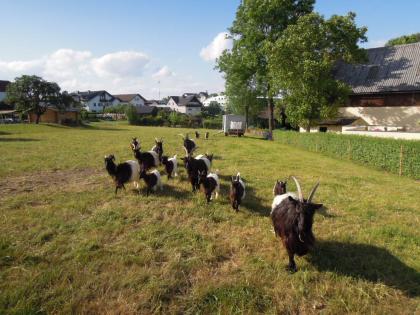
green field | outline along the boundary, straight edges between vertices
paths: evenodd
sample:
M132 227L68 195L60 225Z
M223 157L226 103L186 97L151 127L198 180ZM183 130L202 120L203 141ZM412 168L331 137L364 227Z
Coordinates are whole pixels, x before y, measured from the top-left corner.
M223 314L241 313L296 314L324 313L411 314L420 312L420 182L277 143L249 137L237 138L211 134L210 140L198 139L199 153L215 153L213 169L218 169L222 180L222 193L218 200L207 206L202 193L193 194L181 166L181 177L169 182L164 178L164 190L146 198L144 188L139 196L131 187L115 196L112 181L104 169L103 156L114 152L118 162L133 158L129 145L132 136L140 137L144 150L152 147L154 137L163 137L165 153L182 155L181 138L176 134L187 131L182 129L137 127L113 123L98 123L84 128L71 128L52 125L0 125L0 314L85 313L130 314L134 313ZM299 271L292 275L285 270L287 255L274 235L269 216L274 180L297 175L306 194L318 179L321 183L314 201L323 203L326 207L315 216L314 228L317 244L311 255L296 260ZM235 213L228 204L227 194L230 176L239 171L248 185L246 202L239 213Z

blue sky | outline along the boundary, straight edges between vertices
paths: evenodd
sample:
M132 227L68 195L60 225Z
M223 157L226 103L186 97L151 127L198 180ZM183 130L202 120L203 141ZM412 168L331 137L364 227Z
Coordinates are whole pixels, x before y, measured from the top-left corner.
M205 0L101 1L91 0L87 1L15 0L0 0L0 38L2 43L0 51L0 79L11 79L23 73L34 73L57 82L67 90L106 89L113 93L138 92L149 98L158 98L159 89L162 96L205 90L212 92L223 90L224 81L214 68L214 58L220 50L228 45L219 34L225 31L232 23L239 0ZM420 1L336 0L317 0L316 10L327 17L333 14L344 14L350 11L356 12L358 25L368 26L369 47L381 46L389 38L420 31Z

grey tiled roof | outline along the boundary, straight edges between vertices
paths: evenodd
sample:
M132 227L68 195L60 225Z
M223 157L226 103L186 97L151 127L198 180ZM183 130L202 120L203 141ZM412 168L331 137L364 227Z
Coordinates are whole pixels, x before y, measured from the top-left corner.
M358 94L380 93L387 92L403 92L420 90L420 43L409 44L391 47L384 47L369 49L367 51L369 61L365 64L352 65L340 63L335 70L335 75L336 79L344 81L351 86L353 93Z
M202 107L203 105L197 98L195 95L190 95L185 97L183 96L171 96L171 97L175 102L178 106L198 107Z

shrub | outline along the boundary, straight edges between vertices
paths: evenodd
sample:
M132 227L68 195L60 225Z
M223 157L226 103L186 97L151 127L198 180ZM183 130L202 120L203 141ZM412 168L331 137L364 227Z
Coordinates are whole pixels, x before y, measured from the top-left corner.
M216 118L208 119L203 120L203 128L210 129L222 129L222 121L221 117Z
M352 160L362 164L371 166L397 174L400 174L400 166L401 148L402 150L402 163L401 174L416 179L420 179L420 141L413 141L377 138L362 136L343 135L328 133L301 133L289 131L285 131L276 133L276 141L286 144L295 146L316 152L320 152L333 157Z
M135 107L136 106L128 106L126 109L125 113L127 117L129 124L133 125L140 124L138 123L139 119L139 116Z

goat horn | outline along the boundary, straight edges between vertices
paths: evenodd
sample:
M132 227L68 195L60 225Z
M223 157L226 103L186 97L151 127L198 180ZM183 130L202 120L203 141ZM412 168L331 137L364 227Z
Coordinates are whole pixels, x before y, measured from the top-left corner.
M320 183L319 180L315 185L310 193L309 198L308 196L308 201L306 202L310 203L313 197L314 196L317 189Z
M157 138L155 136L155 141L158 142L159 142Z
M188 154L188 150L184 147L183 147L185 151L186 156L190 155Z
M304 240L302 238L300 233L298 233L298 237L301 242L304 243Z
M299 201L301 202L305 201L303 200L303 196L302 192L301 187L297 179L293 176L291 176L295 183L297 188L298 192Z

